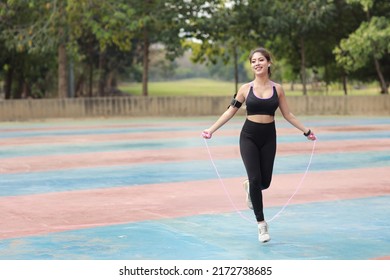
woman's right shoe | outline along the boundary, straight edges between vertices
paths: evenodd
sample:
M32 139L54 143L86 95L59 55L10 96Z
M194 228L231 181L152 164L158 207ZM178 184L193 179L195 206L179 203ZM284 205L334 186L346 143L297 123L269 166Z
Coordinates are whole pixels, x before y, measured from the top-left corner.
M248 208L253 209L253 206L250 195L249 180L245 180L243 183L243 186L245 190L246 194L246 201Z

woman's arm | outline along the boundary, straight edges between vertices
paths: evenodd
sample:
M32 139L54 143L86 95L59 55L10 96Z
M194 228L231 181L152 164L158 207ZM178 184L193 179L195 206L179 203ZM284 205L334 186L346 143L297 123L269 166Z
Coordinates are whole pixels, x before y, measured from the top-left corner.
M203 131L204 134L209 135L210 135L209 139L213 133L216 131L226 123L235 115L238 110L238 108L230 106L229 107L219 118L211 127Z
M202 134L204 138L211 138L212 134L229 121L236 113L236 112L240 109L234 106L229 106L228 108L219 118L210 128L204 130ZM245 103L245 93L247 89L248 91L248 84L244 84L246 85L241 86L235 98L235 99L241 103Z
M283 116L288 122L301 131L305 134L308 134L309 130L311 133L307 136L309 140L315 140L311 138L315 137L314 136L314 133L304 126L293 114L290 110L288 106L285 94L283 89L282 86L277 84L276 87L278 93L279 101L279 107Z

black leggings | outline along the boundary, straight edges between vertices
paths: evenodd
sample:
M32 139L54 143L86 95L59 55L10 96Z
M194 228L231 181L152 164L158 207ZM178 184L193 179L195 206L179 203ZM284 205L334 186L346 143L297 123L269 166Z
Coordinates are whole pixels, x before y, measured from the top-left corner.
M246 169L250 187L250 196L252 201L254 213L258 222L263 221L264 219L263 207L262 190L267 189L270 185L272 177L273 168L276 151L276 131L274 122L264 124L251 121L247 119L244 124L240 136L240 153Z

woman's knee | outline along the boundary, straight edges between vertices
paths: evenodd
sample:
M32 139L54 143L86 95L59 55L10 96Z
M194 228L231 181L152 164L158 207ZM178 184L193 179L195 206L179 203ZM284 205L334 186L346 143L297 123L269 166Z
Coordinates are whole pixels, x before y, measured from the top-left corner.
M259 188L262 190L268 189L270 187L272 179L272 176L268 178L264 178L264 177L261 178L257 176L255 177L249 177L248 179L251 187L258 188Z
M251 187L254 188L262 190L267 189L270 185L270 181L265 181L259 178L254 178L250 179L249 177L249 182Z
M265 180L262 181L261 186L262 190L268 189L271 184L271 180L272 178Z

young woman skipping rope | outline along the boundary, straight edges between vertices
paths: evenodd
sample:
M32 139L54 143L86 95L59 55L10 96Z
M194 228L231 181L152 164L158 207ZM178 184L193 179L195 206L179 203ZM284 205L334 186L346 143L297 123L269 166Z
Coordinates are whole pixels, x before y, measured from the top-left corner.
M247 193L247 203L249 208L253 209L254 214L258 225L258 237L260 242L268 242L270 238L268 227L264 217L262 191L268 188L271 182L276 151L276 146L275 111L279 108L284 118L291 124L302 132L310 140L316 140L316 137L312 131L306 127L290 112L282 86L270 80L272 63L269 51L263 48L258 48L250 52L249 60L255 76L254 80L241 86L228 108L211 127L203 131L202 136L206 139L211 138L213 134L233 117L244 102L246 103L247 117L241 131L239 143L241 156L245 167L248 179L244 181L244 187Z

